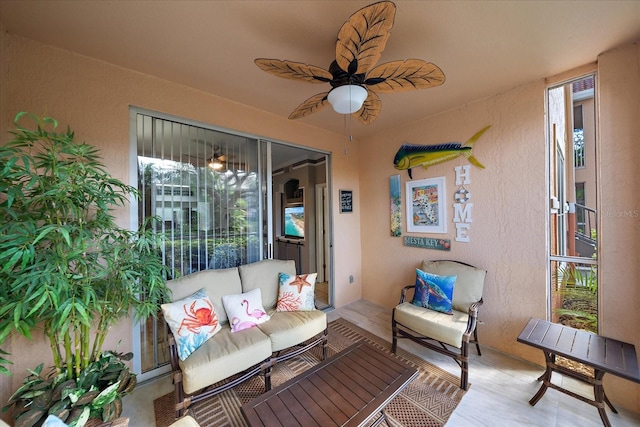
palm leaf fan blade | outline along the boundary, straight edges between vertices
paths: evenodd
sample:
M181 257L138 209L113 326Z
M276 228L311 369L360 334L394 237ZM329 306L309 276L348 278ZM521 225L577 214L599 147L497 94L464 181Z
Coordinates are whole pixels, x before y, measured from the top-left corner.
M303 63L284 60L258 58L253 61L259 68L268 73L283 78L302 81L310 83L324 83L328 82L332 79L332 75L328 71L316 66L310 65Z
M368 91L368 96L360 110L352 114L361 124L367 125L373 122L378 116L381 110L381 101L377 94L371 91Z
M445 75L439 67L432 63L417 59L408 59L389 62L375 67L367 76L365 83L367 87L374 90L379 93L403 92L434 87L445 83Z
M393 26L396 7L394 3L389 1L383 1L365 7L354 13L340 29L336 46L336 61L342 70L352 74L364 74L378 62L390 35L390 31Z
M296 119L304 117L316 112L325 107L328 103L327 96L329 92L325 92L314 95L306 100L301 104L290 114L289 119Z

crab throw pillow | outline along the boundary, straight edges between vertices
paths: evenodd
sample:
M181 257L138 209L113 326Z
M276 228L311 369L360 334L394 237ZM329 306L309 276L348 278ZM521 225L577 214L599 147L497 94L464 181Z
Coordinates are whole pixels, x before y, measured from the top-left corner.
M175 338L180 359L184 360L221 329L217 315L212 304L203 288L191 295L180 300L161 305L163 315Z
M314 296L317 273L298 275L291 275L284 273L279 273L279 290L276 311L310 311L315 310L315 305Z

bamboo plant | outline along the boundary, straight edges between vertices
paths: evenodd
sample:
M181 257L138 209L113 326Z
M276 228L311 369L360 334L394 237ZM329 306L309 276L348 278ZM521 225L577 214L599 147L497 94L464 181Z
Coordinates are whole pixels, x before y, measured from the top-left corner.
M11 132L13 138L0 147L0 302L0 348L11 333L18 333L30 338L37 328L42 328L50 343L53 361L57 374L65 372L68 380L77 379L87 367L101 358L105 338L111 326L120 319L133 313L138 320L156 315L159 305L167 296L166 271L159 252L161 242L148 222L135 232L116 224L113 210L127 205L130 197L137 197L136 189L112 177L101 162L98 149L88 144L75 142L73 131L57 132L58 122L51 118L19 113L15 119L16 129ZM34 123L29 128L20 124L29 119ZM8 359L0 359L0 364L7 366Z

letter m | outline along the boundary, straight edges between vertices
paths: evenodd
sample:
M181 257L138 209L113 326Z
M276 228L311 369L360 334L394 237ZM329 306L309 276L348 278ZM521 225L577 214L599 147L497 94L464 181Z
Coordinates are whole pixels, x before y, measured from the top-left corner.
M464 204L458 203L453 204L454 210L454 217L453 222L457 223L459 222L468 223L472 223L472 217L471 210L472 212L473 203L468 203Z

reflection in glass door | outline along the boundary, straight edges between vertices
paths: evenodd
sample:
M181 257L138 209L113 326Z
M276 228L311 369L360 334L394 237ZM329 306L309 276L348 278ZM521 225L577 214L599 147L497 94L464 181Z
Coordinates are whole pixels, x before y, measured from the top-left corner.
M263 182L267 183L267 187L263 189L265 212L263 216L265 233L265 252L274 259L295 260L298 274L317 273L316 292L316 307L323 309L332 306L331 263L330 243L331 237L330 227L329 172L330 155L324 152L286 144L269 141L261 141L261 153L266 153L266 158L261 162L264 171Z

